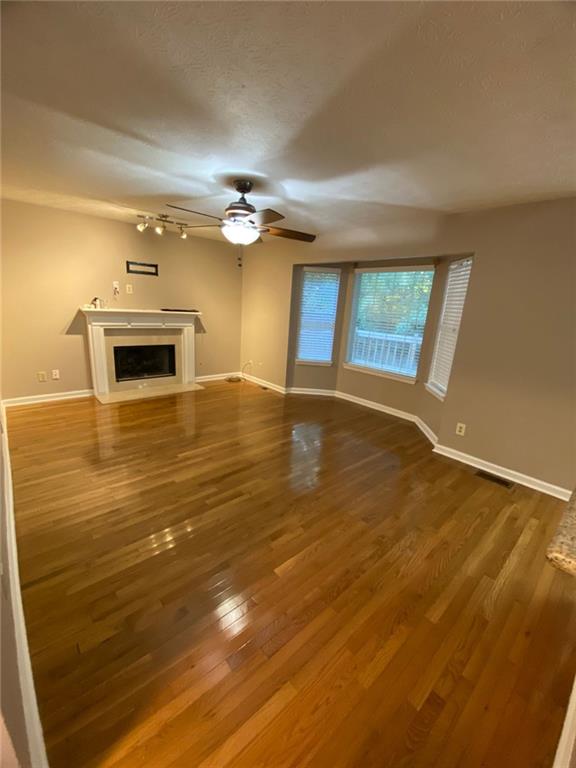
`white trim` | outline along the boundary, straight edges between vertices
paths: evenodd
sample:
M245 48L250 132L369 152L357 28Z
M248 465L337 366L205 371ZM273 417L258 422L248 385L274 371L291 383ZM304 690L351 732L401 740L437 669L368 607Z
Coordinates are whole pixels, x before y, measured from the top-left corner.
M414 415L404 411L387 406L377 402L365 399L340 391L335 391L335 397L340 399L370 408L415 423L417 417Z
M561 734L552 768L567 768L572 765L576 754L576 681L574 682Z
M10 595L15 625L18 676L21 690L30 762L32 768L48 768L48 763L33 678L23 607L19 572L13 501L12 480L4 404L0 411L2 451L4 458L4 512L6 523L6 537L7 561L4 565L10 589Z
M199 383L212 381L223 380L229 377L236 376L242 376L241 372L231 372L227 373L223 373L200 376L195 377L195 382Z
M438 441L438 437L433 431L420 417L416 416L414 422L428 439L435 447Z
M307 388L295 387L291 387L286 389L286 394L307 395L314 396L318 396L335 397L335 390L319 389Z
M202 315L202 312L196 311L163 310L159 309L141 309L113 307L107 308L96 308L90 305L79 307L82 313L89 317L107 316L106 314L136 315L140 314L159 315L163 317L175 317L173 316L188 318Z
M346 362L341 366L345 369L354 371L370 375L373 375L413 385L418 381L416 376L412 377L408 375L400 374L395 373L359 365L350 362Z
M342 270L337 267L327 267L319 266L310 265L302 267L302 272L314 272L325 273L340 274Z
M331 367L335 364L333 360L329 361L314 361L302 359L296 359L294 363L297 365L318 366L323 367Z
M424 386L427 391L435 397L441 401L444 401L447 392L444 392L437 386L430 382L425 382Z
M437 444L434 449L434 452L452 459L475 467L486 471L503 478L541 492L555 497L565 501L569 500L571 494L570 490L549 483L510 469L464 453L449 447Z
M409 272L413 271L430 272L434 272L436 268L436 264L428 264L416 265L409 265L405 266L399 265L392 267L361 267L355 268L354 272L357 273L393 272Z
M287 391L285 387L272 383L249 374L244 373L242 375L244 379L250 382L266 388L277 392L281 394L286 394Z
M3 407L9 407L39 403L72 399L85 398L93 396L95 392L91 389L72 391L26 396L5 399L1 402Z
M432 444L436 444L437 437L427 424L416 415L387 406L377 402L364 399L344 392L333 390L292 387L287 389L286 394L332 397L350 402L412 422L417 426Z

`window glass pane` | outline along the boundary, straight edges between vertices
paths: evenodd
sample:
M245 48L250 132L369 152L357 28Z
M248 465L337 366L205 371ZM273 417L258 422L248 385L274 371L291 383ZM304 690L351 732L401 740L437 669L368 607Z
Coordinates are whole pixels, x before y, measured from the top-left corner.
M441 395L446 393L450 376L468 285L472 264L471 258L451 263L449 269L442 311L438 330L430 373L429 383L436 392Z
M354 303L351 322L348 351L348 363L380 371L415 377L417 372L432 283L434 274L433 269L404 271L396 270L360 272L356 274Z
M297 353L297 360L304 362L321 362L332 363L334 335L337 310L340 276L340 271L315 270L306 269L303 274L303 281L300 308Z

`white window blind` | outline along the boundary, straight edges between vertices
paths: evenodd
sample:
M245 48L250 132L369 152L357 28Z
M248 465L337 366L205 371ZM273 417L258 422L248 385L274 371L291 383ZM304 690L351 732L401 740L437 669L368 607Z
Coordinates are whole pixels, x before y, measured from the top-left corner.
M340 270L325 268L304 268L303 275L298 332L297 361L328 364L332 362L334 337L340 281Z
M433 268L419 267L413 268L373 270L357 270L355 277L354 298L349 333L347 362L352 365L411 378L416 377L434 273Z
M447 281L440 321L438 329L428 385L435 393L443 397L447 390L467 291L473 259L466 259L451 263L449 268Z

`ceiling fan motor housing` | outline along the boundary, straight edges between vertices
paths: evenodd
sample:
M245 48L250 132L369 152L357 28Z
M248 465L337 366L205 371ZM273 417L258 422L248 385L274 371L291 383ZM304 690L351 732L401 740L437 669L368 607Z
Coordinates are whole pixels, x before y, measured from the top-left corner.
M240 200L230 203L225 210L225 214L228 219L242 219L255 212L256 210L254 206L247 202L245 195L249 193L252 189L253 185L251 181L239 179L235 181L234 184L236 191L240 193Z
M253 214L256 210L254 206L250 204L242 197L239 201L233 202L228 205L225 211L226 217L230 219L239 218L244 218L251 214Z

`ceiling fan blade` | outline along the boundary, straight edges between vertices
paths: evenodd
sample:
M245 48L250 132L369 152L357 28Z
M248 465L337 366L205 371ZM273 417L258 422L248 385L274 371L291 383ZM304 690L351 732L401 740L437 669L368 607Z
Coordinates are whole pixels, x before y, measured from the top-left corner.
M248 216L248 220L259 226L267 224L284 219L283 215L269 208L260 210Z
M212 225L206 224L204 225L181 225L183 229L200 228L204 229L209 228L220 228L221 225Z
M316 238L316 235L283 228L273 227L266 227L265 233L275 236L291 239L309 242L313 242Z
M171 204L166 204L166 207L170 207L170 208L190 213L207 217L221 221L220 217L196 211L179 206Z

